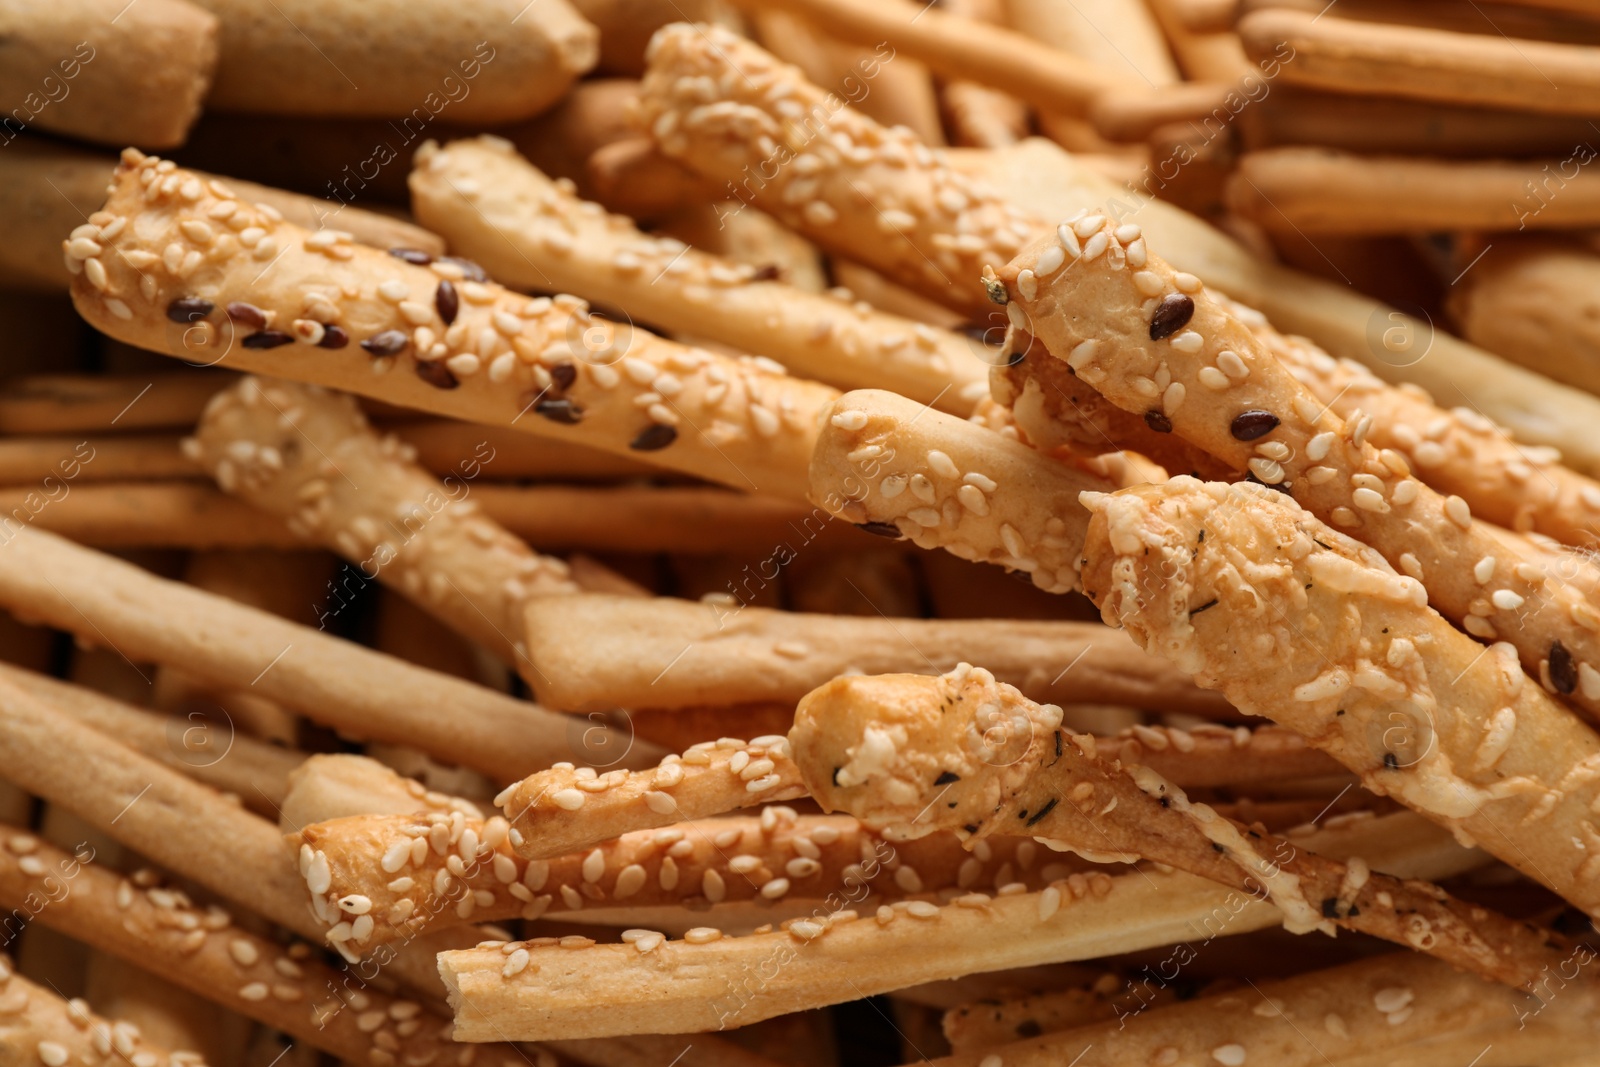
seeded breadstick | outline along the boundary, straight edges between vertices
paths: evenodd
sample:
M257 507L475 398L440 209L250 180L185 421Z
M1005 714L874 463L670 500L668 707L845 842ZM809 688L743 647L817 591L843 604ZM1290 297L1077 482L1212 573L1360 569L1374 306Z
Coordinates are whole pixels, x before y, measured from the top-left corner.
M1600 790L1600 737L1525 677L1506 642L1483 649L1427 608L1421 583L1396 573L1375 551L1331 529L1273 490L1240 482L1232 486L1179 479L1086 499L1096 513L1085 552L1084 585L1105 616L1249 713L1266 715L1301 733L1359 775L1370 791L1391 796L1481 846L1591 914L1600 912L1600 860L1593 855L1598 837L1589 812Z
M171 0L154 0L131 11L114 0L26 0L8 5L0 24L0 99L7 101L6 142L16 137L16 130L30 127L120 146L132 143L153 149L179 146L199 112L218 60L218 20L195 4Z
M1515 41L1499 35L1454 32L1352 20L1295 10L1256 11L1242 19L1237 28L1251 58L1270 55L1285 44L1293 49L1294 61L1281 65L1285 82L1352 93L1390 95L1458 104L1465 103L1557 114L1589 114L1593 95L1600 90L1600 65L1592 48L1530 40Z
M230 724L199 717L164 715L127 704L87 688L0 662L0 678L49 706L123 742L146 756L221 791L235 795L244 806L266 814L285 799L290 773L302 762L304 754L260 741L233 729Z
M966 337L888 314L854 309L838 299L762 278L756 269L640 232L630 219L608 214L550 180L516 154L510 143L493 136L420 149L410 181L414 208L429 227L444 235L455 249L480 262L505 284L544 291L558 285L600 305L622 308L628 316L666 330L687 333L775 359L790 371L844 388L878 386L964 416L984 389L988 367Z
M38 530L23 528L14 534L0 554L0 605L80 636L83 641L109 644L131 661L171 664L219 686L252 690L352 736L405 743L504 780L571 754L566 720L529 703L399 661L316 630L149 573ZM635 744L633 760L648 761L648 747Z
M345 987L342 974L316 960L305 944L287 947L235 925L229 912L219 906L196 907L180 889L160 886L155 878L125 879L92 862L92 856L71 855L7 827L0 830L9 840L0 853L0 903L15 909L55 886L53 902L36 915L38 922L128 960L238 1013L293 1035L297 1039L358 1064L436 1059L449 1054L451 1028L414 1001L399 999L369 987L356 992ZM502 1067L524 1063L523 1056L507 1044L478 1049ZM19 855L18 839L28 843Z
M1201 724L1186 730L1174 727L1137 725L1114 736L1096 738L1097 754L1102 760L1144 765L1177 785L1188 787L1223 786L1241 787L1264 782L1277 782L1339 774L1341 769L1329 756L1309 745L1302 736L1290 730L1269 726L1254 728Z
M949 167L907 131L888 130L810 85L799 73L748 42L720 31L669 25L652 42L651 67L641 85L640 115L665 153L728 185L728 194L763 209L828 250L867 264L949 306L980 317L990 310L976 281L982 266L1005 260L1037 231L1033 218ZM720 76L735 67L748 77L723 82ZM919 25L940 14L931 10L918 19ZM963 21L967 32L983 28ZM850 142L848 154L837 145Z
M1460 496L1444 496L1410 475L1407 459L1368 440L1375 414L1342 420L1308 390L1225 305L1209 294L1194 275L1176 271L1147 250L1138 225L1118 226L1100 214L1064 222L1056 233L1033 244L1008 266L994 288L1047 349L1114 404L1152 419L1257 481L1281 488L1319 518L1371 544L1411 579L1441 613L1477 637L1511 641L1530 674L1592 715L1600 712L1600 615L1582 592L1600 577L1568 580L1545 574L1541 552L1517 535L1488 529ZM1575 562L1576 570L1594 576L1594 569Z
M311 824L352 816L438 812L448 816L456 812L481 822L483 815L478 806L460 797L429 790L419 781L403 776L373 758L343 753L311 755L290 774L288 790L276 814L279 827L286 833L297 832Z
M457 631L521 669L526 660L520 611L527 598L580 591L563 561L538 555L480 511L471 498L471 481L493 457L493 450L476 450L460 475L442 483L408 460L398 439L380 437L365 420L353 398L312 386L249 377L213 398L196 430L192 451L223 488L264 511L284 518L291 531L319 540L369 576L398 587Z
M941 1030L955 1053L984 1050L1016 1041L1020 1037L1059 1032L1112 1018L1122 1018L1177 1001L1179 992L1171 986L1158 986L1145 977L1146 987L1128 996L1132 984L1110 971L1091 983L1016 997L987 997L945 1010Z
M1212 716L1223 709L1220 702L1184 681L1174 686L1171 668L1136 651L1121 635L1097 623L898 619L812 614L661 598L587 596L528 604L525 614L529 656L536 672L530 681L545 706L570 711L624 707L670 708L743 703L793 704L815 687L841 673L938 672L966 659L976 660L1038 699L1082 703L1111 703Z
M309 381L473 421L494 423L645 459L749 490L799 497L820 411L837 394L831 388L785 376L767 361L719 356L589 317L585 304L571 297L529 299L467 274L470 265L418 255L391 256L343 241L335 230L310 234L233 198L226 187L203 182L167 163L129 151L121 163L98 238L87 235L67 243L78 309L92 324L120 340L190 360Z
M509 838L516 853L529 859L545 859L586 848L633 830L646 830L805 795L784 738L776 735L745 741L732 737L696 744L682 754L668 754L657 767L635 772L619 769L599 773L564 762L508 787L494 799L512 823Z
M0 956L0 1049L6 1050L8 1062L21 1065L36 1062L108 1067L118 1061L147 1063L152 1067L204 1067L205 1061L197 1052L169 1052L145 1039L136 1026L97 1015L82 998L63 999L58 993L16 973L9 957ZM52 850L36 857L42 864L58 855L71 867L82 864Z
M1261 314L1235 304L1229 309L1295 377L1340 417L1353 421L1365 414L1373 419L1368 435L1374 446L1398 450L1423 481L1439 492L1459 495L1475 513L1494 523L1524 533L1536 531L1570 546L1593 547L1600 543L1600 484L1561 465L1556 449L1518 445L1507 432L1470 407L1443 410L1417 387L1391 387L1358 363L1334 359L1307 340L1278 334Z
M1039 893L968 893L944 908L927 901L901 901L858 919L843 895L775 932L728 938L713 927L693 929L680 941L663 941L655 931L626 932L621 946L545 940L441 953L440 970L450 988L459 1039L536 1038L538 1034L680 1033L744 1025L787 1012L850 1000L925 982L986 971L1086 959L1188 940L1263 929L1282 920L1279 912L1251 897L1178 872L1151 870L1114 877L1101 872L1070 875ZM1420 819L1403 814L1312 834L1296 843L1332 856L1359 852L1369 863L1413 877L1441 877L1479 862ZM882 861L862 866L868 882L886 875ZM494 1034L483 1020L492 1018L503 1033Z
M1048 592L1067 592L1077 587L1076 571L1084 518L1077 494L1112 484L1084 472L1073 470L991 430L928 409L888 392L864 390L849 393L834 405L811 462L811 498L830 513L882 536L907 538L922 548L943 548L964 559L988 562L1028 573L1034 585Z

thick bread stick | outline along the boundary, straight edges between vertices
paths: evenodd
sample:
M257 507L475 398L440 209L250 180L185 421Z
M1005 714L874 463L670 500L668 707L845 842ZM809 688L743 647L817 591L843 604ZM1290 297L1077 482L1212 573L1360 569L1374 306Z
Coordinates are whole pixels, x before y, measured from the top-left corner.
M0 603L11 610L77 634L86 642L109 644L132 661L166 663L225 687L252 690L349 735L414 745L439 757L509 780L571 754L566 721L532 704L411 665L315 630L151 574L141 569L36 530L22 528L0 553ZM635 745L635 759L647 760L650 755Z
M1326 526L1274 490L1245 483L1226 485L1179 477L1162 486L1137 487L1087 500L1096 513L1085 552L1084 586L1106 617L1247 712L1264 714L1297 731L1361 776L1369 790L1393 797L1478 844L1591 914L1600 912L1600 832L1591 816L1600 788L1600 737L1523 675L1510 644L1481 647L1427 607L1421 583L1396 573L1374 550Z
M7 143L28 126L119 146L134 144L156 149L180 146L199 111L218 59L218 20L197 5L179 0L151 0L133 11L112 0L21 0L8 4L0 17L0 95L9 109L0 134Z
M219 111L311 116L376 117L426 123L443 111L451 122L500 123L529 118L555 102L598 58L598 32L564 0L543 0L531 10L513 0L489 0L466 7L441 0L387 5L374 2L332 10L311 0L273 0L277 7L268 14L247 0L200 0L221 21L221 62L207 105Z
M205 1059L194 1051L169 1051L145 1038L133 1024L97 1015L81 997L68 1001L53 990L16 973L9 958L0 956L0 1047L11 1064L62 1062L94 1067L106 1067L119 1062L131 1063L136 1059L153 1067L204 1067ZM41 864L58 858L70 868L81 867L80 861L52 849L38 858Z
M1551 933L1448 897L1440 890L1371 871L1364 860L1346 864L1297 849L1291 841L1232 822L1149 768L1104 760L1092 735L1065 735L1060 707L1035 704L985 670L964 664L942 677L891 675L838 678L808 695L797 710L791 742L811 793L825 810L847 810L895 841L946 828L965 840L1021 834L1093 860L1136 857L1164 863L1269 900L1284 913L1285 928L1297 934L1345 927L1420 949L1459 967L1531 992L1543 971L1559 966L1565 947Z
M622 308L629 316L666 330L686 333L773 358L793 372L843 388L879 387L963 416L982 392L989 366L978 354L987 350L961 335L877 311L861 311L837 299L761 278L754 268L640 232L630 219L605 213L548 179L499 138L482 137L419 151L411 179L414 208L426 224L449 239L453 248L481 263L505 284L541 290L559 286L599 305Z
M1271 230L1354 235L1422 233L1437 230L1481 230L1568 229L1600 224L1600 180L1583 167L1597 155L1593 148L1581 142L1574 155L1523 161L1444 161L1424 157L1358 156L1326 148L1276 147L1245 153L1229 176L1225 196L1232 211Z
M842 673L941 672L964 660L980 662L1036 699L1058 703L1111 703L1212 716L1223 710L1217 699L1175 678L1169 667L1138 652L1121 634L1095 623L900 619L812 614L671 599L587 595L565 600L532 602L525 611L529 656L538 673L531 682L544 705L566 711L629 707L669 708L767 702L792 704L818 685Z
M1238 30L1251 57L1267 56L1286 43L1293 49L1294 60L1281 68L1286 82L1352 93L1392 95L1457 104L1470 103L1556 114L1589 114L1600 85L1600 49L1528 40L1515 41L1498 34L1470 33L1378 24L1290 10L1268 10L1251 13L1239 22Z
M1592 715L1600 711L1600 612L1588 602L1587 591L1600 583L1593 567L1575 559L1570 573L1547 567L1546 555L1524 538L1474 521L1464 498L1441 495L1411 475L1406 458L1367 439L1376 414L1340 419L1293 375L1228 307L1210 294L1195 276L1174 270L1146 247L1140 228L1089 215L1069 221L1022 253L996 282L997 296L1007 298L1015 338L1031 334L1111 402L1168 429L1257 480L1280 488L1318 517L1372 545L1404 573L1440 612L1475 636L1512 642L1529 674Z
M457 631L520 668L525 660L521 613L526 598L580 591L563 561L537 554L479 510L471 497L471 482L493 458L493 450L475 449L460 474L443 483L407 460L398 439L380 437L367 422L353 398L313 386L249 377L213 398L195 432L193 451L224 489L285 520L292 532L316 539L362 569L362 574L394 585Z
M567 296L530 299L466 274L472 266L425 256L401 258L350 244L335 231L309 233L234 198L229 189L130 151L119 166L103 225L64 245L74 278L74 301L89 322L120 340L189 360L304 380L473 421L495 423L639 457L751 491L802 497L806 464L821 410L836 394L831 388L785 376L775 365L688 348L591 317L582 301Z
M570 0L578 13L599 31L599 52L598 71L636 76L644 67L644 54L649 38L660 26L676 21L705 22L729 22L734 16L721 0Z
M1067 592L1077 587L1076 571L1085 518L1077 494L1113 484L1092 474L1067 467L998 432L930 410L891 393L863 389L843 396L833 407L811 462L811 498L826 511L884 537L904 537L924 548L943 548L962 558L1027 572L1035 586L1049 592Z
M423 1005L369 988L353 992L343 987L340 973L315 959L305 944L287 946L237 926L231 914L220 906L196 907L181 890L154 883L142 886L92 862L93 855L71 854L37 841L18 855L17 840L28 836L5 826L0 833L10 839L0 851L0 901L10 908L24 907L27 899L47 891L49 879L70 889L37 915L39 922L146 968L225 1007L352 1062L380 1065L448 1056L451 1044L449 1024L427 1012ZM500 1067L520 1065L524 1058L509 1044L479 1050Z
M622 945L551 944L555 939L443 953L439 961L457 1013L457 1036L465 1040L498 1038L483 1020L493 1018L506 1036L534 1039L543 1034L683 1033L735 1025L959 975L1091 958L1198 938L1203 940L1277 925L1282 914L1242 892L1230 891L1183 873L1151 871L1112 877L1102 872L1067 877L1039 893L968 893L945 907L914 901L899 902L858 918L851 894L826 900L809 916L770 933L728 938L712 927L672 942L644 930ZM1331 856L1361 854L1370 864L1411 877L1443 877L1479 862L1417 818L1403 814L1320 831L1295 843ZM866 883L886 876L887 855L862 865ZM608 992L599 1004L591 994L596 982Z

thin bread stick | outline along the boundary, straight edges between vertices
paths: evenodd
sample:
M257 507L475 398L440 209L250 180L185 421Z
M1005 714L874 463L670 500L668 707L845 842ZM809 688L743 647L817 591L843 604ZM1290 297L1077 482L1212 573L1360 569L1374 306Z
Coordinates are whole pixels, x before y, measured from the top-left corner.
M811 916L769 933L727 938L712 928L677 941L663 941L645 931L621 945L516 943L441 954L441 971L450 988L459 1038L493 1037L482 1019L492 1017L506 1035L534 1039L541 1033L689 1032L750 1023L787 1012L839 1002L946 977L1095 957L1205 936L1240 933L1277 924L1282 916L1269 906L1181 873L1152 871L1112 877L1101 872L1069 879L1041 893L972 893L943 908L904 902L858 919L847 896L824 902ZM1296 842L1333 856L1357 851L1371 863L1413 877L1438 877L1478 862L1451 843L1442 853L1436 846L1447 838L1405 814L1313 834ZM506 964L521 946L529 952L527 968L506 977ZM607 995L601 1005L584 991L603 982ZM881 876L882 860L863 869L869 880Z
M1173 783L1185 787L1226 786L1243 787L1254 784L1338 774L1338 763L1308 744L1301 735L1289 730L1266 726L1254 728L1203 724L1187 729L1138 724L1113 736L1096 738L1099 758L1146 766Z
M120 432L192 426L213 394L234 379L229 375L205 374L185 371L143 375L35 375L9 381L0 392L0 431L9 434Z
M11 539L0 556L0 604L98 643L108 643L133 661L174 664L219 686L255 690L313 719L360 737L407 743L505 780L569 754L565 721L529 703L412 666L270 614L154 576L138 568L33 529L21 529ZM453 709L447 720L435 713L442 706ZM649 755L636 745L638 760Z
M1171 865L1269 900L1284 913L1284 927L1295 934L1349 928L1428 952L1458 967L1531 992L1543 971L1557 966L1569 946L1542 930L1449 897L1437 888L1374 872L1364 860L1347 864L1298 849L1290 840L1233 823L1147 767L1102 760L1095 738L1064 731L1060 707L1035 704L985 670L964 664L940 677L901 675L842 677L810 693L798 708L791 742L810 791L825 810L845 810L897 841L945 828L967 841L995 835L1024 835L1098 862L1141 858Z
M145 1037L135 1025L97 1014L83 998L65 999L55 991L16 972L10 958L0 957L0 1043L18 1065L35 1059L43 1064L53 1060L102 1067L125 1057L130 1064L135 1056L159 1067L204 1067L206 1061L197 1051L170 1051ZM69 864L78 862L62 856Z
M1231 29L1237 16L1240 0L1174 0L1174 8L1185 26L1195 32L1215 32Z
M1149 0L1149 5L1185 78L1192 81L1233 82L1251 72L1252 68L1237 36L1229 30L1196 32L1184 20L1185 8L1190 6L1190 0Z
M414 207L421 218L506 284L547 291L555 279L579 296L667 330L685 332L777 360L792 372L843 388L882 387L963 415L981 392L988 368L968 338L892 315L854 309L829 296L808 293L775 280L763 280L756 269L640 232L630 219L605 214L549 180L498 138L483 137L419 151L411 179Z
M446 817L457 811L481 823L484 813L470 800L426 788L420 781L405 776L373 758L343 753L321 753L306 758L289 776L286 794L276 813L278 826L288 835L316 823L352 816L442 812Z
M597 67L600 72L636 75L643 69L645 51L649 38L661 26L679 20L699 23L728 22L732 13L720 0L572 0L574 9L599 31L599 57ZM583 91L580 85L574 92Z
M471 280L459 264L422 255L417 263L344 242L334 230L312 234L239 202L225 186L207 183L166 163L130 151L119 166L98 238L64 245L77 265L75 304L90 322L119 340L196 361L308 381L472 421L494 423L635 456L749 490L799 497L804 493L804 470L820 410L837 394L831 388L793 378L755 360L715 356L591 317L582 302L570 297L528 299L488 282ZM299 357L318 348L314 361Z
M1474 521L1465 499L1439 493L1411 475L1407 459L1366 439L1376 415L1342 420L1326 407L1195 276L1174 270L1147 247L1138 225L1118 226L1101 214L1067 221L1008 265L996 289L1015 313L1014 336L1030 333L1112 403L1145 416L1264 484L1278 487L1331 525L1362 539L1382 553L1444 616L1485 641L1503 639L1515 646L1529 675L1592 715L1600 704L1600 616L1587 601L1585 591L1600 580L1578 560L1571 574L1548 570L1543 552L1525 538Z
M1243 89L1248 83L1192 81L1139 91L1106 93L1096 100L1089 114L1095 129L1108 140L1121 143L1141 142L1149 139L1159 130L1171 124L1191 124L1208 128L1219 122L1224 126L1250 103Z
M9 102L4 135L7 143L28 127L115 145L138 144L155 149L181 145L212 83L219 52L219 21L200 6L180 0L156 0L137 11L119 10L116 0L71 0L57 4L34 0L9 5L0 24L0 97Z
M952 143L969 147L990 147L1014 143L1028 134L1029 112L1027 106L1015 98L974 81L947 78L939 88L947 125L950 130ZM1000 0L956 0L945 5L946 10L958 17L995 24L1003 23L1004 8Z
M1097 623L898 619L811 614L660 598L649 599L588 595L565 601L530 602L525 611L529 656L538 673L532 682L545 706L570 711L625 707L666 708L745 703L793 704L816 686L842 673L938 672L966 659L987 663L1002 678L1047 702L1116 703L1209 715L1219 709L1216 701L1185 684L1172 685L1170 668L1135 652L1121 636Z
M1226 194L1231 210L1272 230L1298 230L1307 234L1395 234L1445 230L1480 230L1567 229L1600 223L1600 182L1583 168L1597 153L1581 142L1573 155L1523 161L1443 161L1422 157L1358 156L1324 148L1292 147L1268 148L1243 154L1229 179Z
M585 162L581 184L588 195L611 211L641 219L656 219L721 199L718 185L659 151L649 137L634 136L613 141L595 150Z
M1273 490L1244 483L1224 485L1177 477L1163 486L1136 487L1087 500L1096 513L1085 552L1084 585L1106 616L1248 712L1262 713L1297 731L1361 776L1368 790L1394 798L1469 839L1587 912L1600 910L1600 864L1592 857L1595 828L1588 812L1600 778L1600 737L1523 674L1509 643L1482 648L1427 607L1420 582L1397 574L1376 551L1334 531ZM1263 557L1263 569L1242 574L1252 556ZM1196 616L1193 609L1214 599L1217 605Z
M1077 555L1084 525L1078 494L1112 482L1063 465L998 432L924 408L892 393L860 389L841 398L832 408L811 461L811 497L824 510L880 536L906 538L922 548L943 548L963 559L993 563L1029 574L1033 584L1046 592L1067 592L1077 587Z
M1248 54L1255 58L1288 43L1296 58L1282 67L1286 82L1353 93L1394 95L1450 103L1470 103L1556 114L1585 114L1593 108L1589 101L1600 86L1600 53L1590 47L1511 39L1496 35L1385 25L1288 10L1256 11L1240 20L1238 29Z

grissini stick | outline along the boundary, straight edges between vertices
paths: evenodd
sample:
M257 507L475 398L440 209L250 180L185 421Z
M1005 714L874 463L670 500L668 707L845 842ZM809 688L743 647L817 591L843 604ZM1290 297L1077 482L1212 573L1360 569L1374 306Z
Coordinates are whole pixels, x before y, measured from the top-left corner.
M1029 127L1029 108L1018 99L973 81L945 78L939 88L945 120L950 130L952 143L969 147L990 147L1014 143L1027 135ZM955 0L943 6L954 16L994 24L1003 24L1004 9L1000 0Z
M541 1034L683 1033L752 1023L765 1018L960 975L1075 960L1261 929L1281 922L1281 913L1244 892L1219 887L1180 872L1141 871L1115 877L1100 871L1068 877L1035 894L1004 887L993 893L968 892L943 908L926 901L901 901L866 914L852 906L886 870L887 855L863 864L862 879L806 916L771 932L729 938L714 926L692 929L680 940L664 940L657 931L640 931L618 946L539 939L442 953L440 961L462 1040L499 1039L483 1020L492 1018L505 1036L538 1040ZM1371 864L1414 877L1440 877L1480 862L1423 821L1405 813L1315 832L1295 844L1331 855L1361 854ZM779 961L775 975L760 981L754 972L764 959Z
M641 232L630 219L607 214L545 177L502 139L488 136L420 149L411 179L414 209L428 225L506 284L546 291L557 284L598 305L624 309L628 316L670 331L686 333L773 358L795 373L844 388L878 386L964 416L985 387L987 349L963 336L880 312L859 310L831 296L808 293L779 281L762 279L757 269Z
M798 709L790 740L807 786L824 810L847 810L892 840L912 839L944 828L966 841L998 835L1024 835L1097 862L1135 857L1165 863L1270 901L1283 912L1285 929L1295 933L1352 929L1422 950L1480 975L1529 991L1569 948L1553 934L1446 896L1441 890L1372 871L1363 859L1347 864L1298 849L1290 840L1233 823L1147 767L1102 760L1094 737L1064 731L1061 707L1035 704L985 670L963 664L941 677L899 675L840 677L808 694Z
M1360 22L1331 15L1277 9L1255 12L1242 19L1237 28L1251 57L1269 53L1286 43L1294 49L1294 61L1283 66L1285 82L1351 93L1393 95L1455 104L1468 103L1556 114L1588 114L1594 93L1600 90L1600 52L1588 47L1527 40L1515 41L1502 36Z
M148 573L136 567L26 527L13 535L0 558L0 604L96 643L108 643L133 661L174 664L215 684L256 691L313 719L360 737L405 743L507 781L570 754L566 720L527 702L407 664L321 632ZM648 746L634 745L634 759L649 761ZM453 709L447 720L436 713L441 706Z
M216 905L196 907L180 889L155 883L144 887L92 863L92 859L37 842L20 855L12 848L0 849L0 899L12 909L64 882L70 889L37 915L39 922L151 970L158 975L230 1009L353 1062L381 1065L448 1056L451 1044L448 1023L433 1016L421 1004L368 987L354 992L344 988L340 973L315 959L305 944L286 946L236 925L230 912ZM512 1046L504 1044L479 1050L503 1067L526 1062ZM13 846L23 834L8 827L1 831Z
M644 67L644 53L650 37L660 26L677 21L729 23L735 19L731 10L719 0L571 0L579 14L599 31L599 56L597 68L600 72L638 75Z
M213 394L232 380L231 376L184 371L144 375L36 375L13 380L0 389L0 430L7 434L117 432L192 426Z
M430 789L417 779L406 777L374 758L344 753L322 753L309 756L290 774L284 799L276 811L278 825L287 835L315 823L351 816L439 812L447 816L457 812L481 822L483 815L478 805L462 797Z
M832 388L786 376L771 362L714 355L592 317L583 302L568 296L528 298L469 275L461 264L425 256L389 255L341 241L335 231L306 232L235 198L228 189L132 151L124 154L106 209L112 221L64 246L77 270L74 301L90 323L120 340L185 359L302 380L473 421L499 424L641 458L752 491L802 497L805 470L821 409L837 394Z
M842 673L941 672L968 658L988 663L996 674L1039 699L1062 703L1112 703L1209 715L1222 710L1218 701L1184 682L1174 685L1170 668L1137 652L1123 636L1097 623L899 619L813 614L673 599L587 595L568 600L529 603L524 613L530 658L537 672L532 682L544 706L570 711L625 707L669 708L767 702L793 704L817 686Z
M221 22L221 59L207 106L218 111L317 117L373 117L425 123L442 114L450 121L477 124L513 122L536 114L556 101L598 58L598 32L564 0L549 0L531 12L511 0L492 0L466 9L437 0L391 8L371 4L331 11L308 0L278 0L277 17L267 18L247 0L202 0Z
M1582 143L1573 155L1522 161L1438 160L1425 157L1359 156L1322 147L1275 147L1245 153L1228 179L1225 194L1230 210L1271 230L1321 234L1362 235L1417 233L1438 230L1482 230L1569 229L1600 224L1600 181L1583 167L1597 153Z
M1476 522L1464 498L1442 495L1411 475L1406 458L1367 439L1375 414L1343 421L1292 375L1242 322L1192 275L1174 270L1148 249L1137 225L1118 226L1102 215L1087 215L1062 224L1055 235L1039 240L1007 266L995 292L1016 315L1015 335L1026 329L1092 387L1125 410L1140 412L1260 482L1283 490L1324 521L1365 541L1408 576L1440 612L1478 638L1511 642L1531 676L1591 715L1600 710L1600 617L1585 592L1599 582L1592 566L1575 560L1572 575L1547 571L1545 553L1523 537Z
M1029 574L1035 586L1048 592L1065 592L1077 588L1077 564L1085 518L1077 494L1111 486L1110 480L1061 464L992 429L932 411L887 391L861 390L844 395L833 407L811 462L811 497L824 511L885 537L903 537L924 548L943 548L963 559L993 563Z
M1254 71L1236 34L1231 32L1231 27L1218 31L1196 31L1185 22L1184 15L1191 0L1150 0L1150 7L1185 78L1192 81L1233 83Z
M1592 915L1600 910L1600 870L1590 809L1600 790L1600 737L1524 675L1509 643L1481 647L1427 607L1422 583L1396 573L1376 551L1328 527L1282 494L1250 483L1220 484L1179 477L1162 486L1136 487L1085 500L1096 513L1084 553L1084 586L1108 619L1250 713L1265 714L1302 734L1358 774L1371 791L1394 798L1490 852Z
M120 146L132 143L155 149L179 146L200 110L218 61L219 21L200 6L180 0L156 0L135 10L124 9L114 0L28 1L8 4L0 23L0 97L9 102L3 138L8 143L28 127Z
M14 1063L70 1063L98 1067L137 1060L155 1067L205 1067L206 1060L196 1051L170 1051L146 1038L135 1025L96 1014L82 998L65 999L55 991L18 974L9 958L0 956L0 1043ZM52 849L48 858L81 867L81 861Z

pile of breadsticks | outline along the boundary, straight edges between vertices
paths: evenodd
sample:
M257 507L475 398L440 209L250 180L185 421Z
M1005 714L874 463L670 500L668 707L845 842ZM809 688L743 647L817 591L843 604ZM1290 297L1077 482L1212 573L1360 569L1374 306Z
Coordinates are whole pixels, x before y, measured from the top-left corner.
M1577 0L1307 4L1294 0L571 0L315 4L302 0L0 0L0 301L11 319L0 365L0 1067L278 1066L891 1067L1600 1064L1600 471L1595 139L1600 115L1600 15Z

